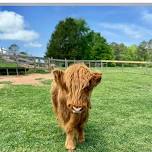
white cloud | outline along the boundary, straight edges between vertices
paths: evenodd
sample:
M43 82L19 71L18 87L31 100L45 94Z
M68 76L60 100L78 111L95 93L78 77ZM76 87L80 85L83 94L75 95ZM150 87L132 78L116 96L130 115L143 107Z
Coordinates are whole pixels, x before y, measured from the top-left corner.
M122 34L123 34L129 38L136 39L144 39L142 38L146 35L147 37L147 35L152 36L152 35L151 31L143 27L132 24L115 23L114 23L101 23L100 26L105 29L110 30L111 30L119 35Z
M148 23L152 24L152 13L151 13L147 11L143 11L145 12L142 12L142 19Z
M38 38L38 34L36 32L27 30L19 30L15 32L6 32L0 33L0 39L7 40L14 40L25 41L29 42L27 41L32 41Z
M38 48L42 47L42 44L37 42L32 42L25 45L26 46L34 47Z
M1 11L0 14L0 39L3 40L17 40L29 42L38 39L39 35L38 33L32 30L28 29L26 29L26 27L24 17L14 12L6 11Z
M0 12L0 32L11 32L15 31L14 32L18 30L23 30L24 28L24 20L23 16L20 15L15 13L16 12L2 11L4 12Z
M119 36L119 35L115 33L108 30L103 30L101 31L101 35L102 35L106 37L108 36L109 37L114 38L118 38ZM108 40L109 40L109 39L108 38Z

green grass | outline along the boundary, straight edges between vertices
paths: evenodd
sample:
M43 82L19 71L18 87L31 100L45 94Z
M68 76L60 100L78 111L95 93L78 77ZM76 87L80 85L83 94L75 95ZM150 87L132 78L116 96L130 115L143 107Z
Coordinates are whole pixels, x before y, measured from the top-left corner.
M49 79L44 79L46 80L41 80L41 83L47 85L51 85L51 80Z
M36 73L45 74L49 73L48 70L40 69L29 69L27 72L27 74Z
M116 71L112 69L105 69L103 72L103 78L102 82L94 91L92 95L92 108L90 112L90 117L85 129L86 135L86 142L81 145L77 145L77 149L76 152L151 152L152 150L152 77L149 75L139 74ZM62 152L66 151L64 147L65 136L62 130L58 126L54 115L51 108L49 91L50 87L47 82L43 86L17 85L19 86L8 85L0 90L0 151L5 152Z
M18 65L15 63L8 63L2 59L0 57L0 67L16 67Z

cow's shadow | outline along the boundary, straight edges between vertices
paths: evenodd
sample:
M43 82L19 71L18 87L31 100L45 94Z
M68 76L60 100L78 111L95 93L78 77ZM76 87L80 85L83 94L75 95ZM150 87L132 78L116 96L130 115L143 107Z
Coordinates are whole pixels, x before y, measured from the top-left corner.
M81 144L77 144L76 148L77 146L76 152L83 151L81 152L85 151L90 152L94 151L99 152L108 152L107 143L104 136L103 131L104 131L104 127L103 126L103 130L100 124L94 124L96 125L90 124L88 124L85 129L85 142Z

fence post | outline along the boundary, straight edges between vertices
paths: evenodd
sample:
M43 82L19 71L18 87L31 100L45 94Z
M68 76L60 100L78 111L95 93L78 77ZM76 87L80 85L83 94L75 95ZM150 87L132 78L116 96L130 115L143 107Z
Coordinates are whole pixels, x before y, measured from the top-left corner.
M65 67L68 67L67 59L65 57Z
M90 67L90 59L89 61L89 69Z
M146 62L145 67L144 74L146 74L148 69L148 66Z
M101 64L100 67L101 65L101 69L102 67L102 60L100 64Z
M8 76L9 75L8 68L6 69L7 75Z
M24 70L25 70L25 76L26 74L26 66Z
M66 66L66 58L65 60L65 68Z
M53 61L53 57L51 57L51 62L50 60L51 64Z
M40 68L40 58L38 58L38 68Z
M50 65L53 64L54 64L53 61L53 57L51 57L50 61Z
M122 73L123 71L124 64L122 62Z
M33 60L34 58L34 70L36 70L36 60L34 56Z
M18 70L18 57L15 53L16 63L16 74L19 75Z
M50 68L50 58L48 58L48 71Z

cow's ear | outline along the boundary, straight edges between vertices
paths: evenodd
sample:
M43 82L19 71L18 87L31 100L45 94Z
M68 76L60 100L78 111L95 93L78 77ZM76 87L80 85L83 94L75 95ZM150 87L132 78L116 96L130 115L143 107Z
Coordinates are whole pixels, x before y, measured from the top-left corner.
M64 71L60 70L55 70L53 71L54 79L57 84L58 85L62 88L66 87L65 86L64 77Z
M92 88L96 86L100 83L102 77L102 73L98 73L96 72L94 73L93 73L91 78L89 82L89 86Z
M85 84L84 89L87 90L91 90L100 83L102 76L102 74L100 73L94 72L96 73L92 73L87 83Z

